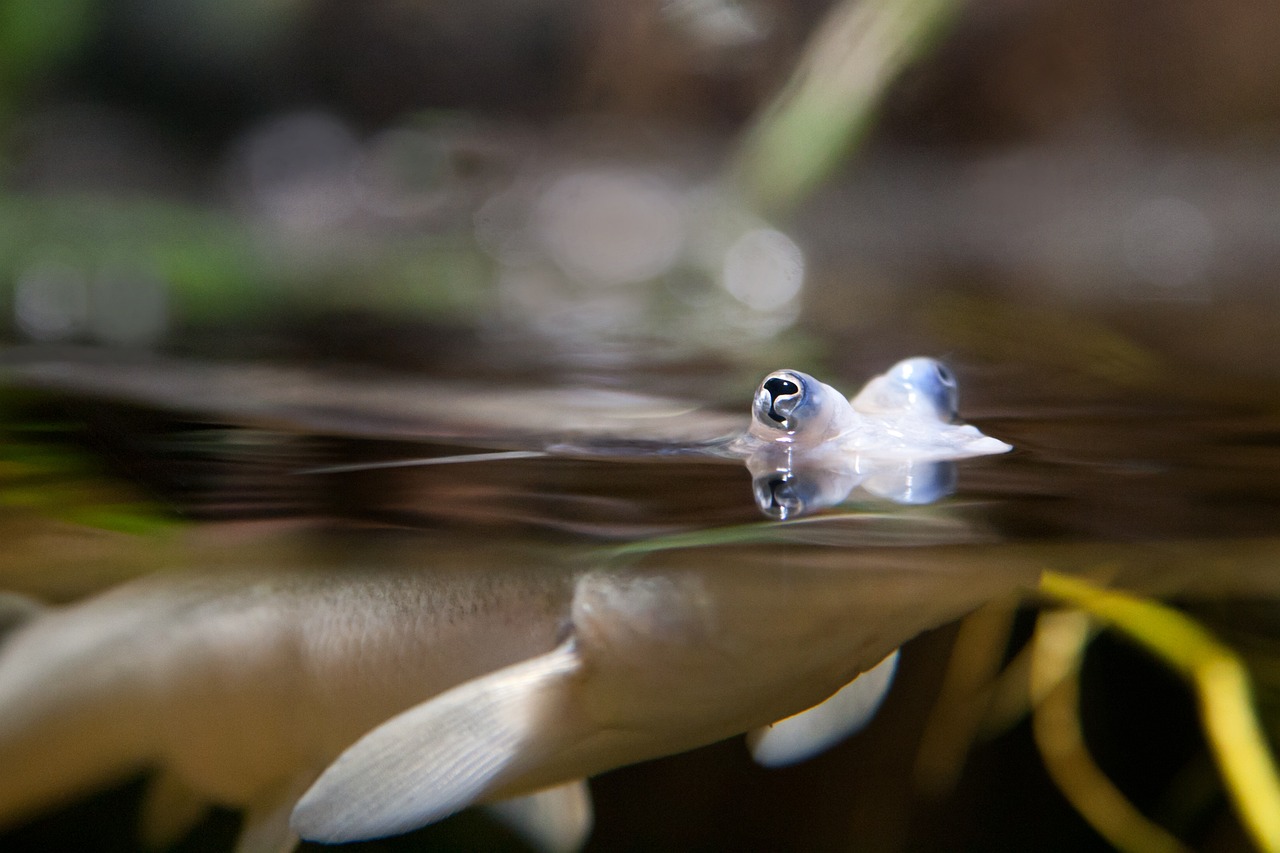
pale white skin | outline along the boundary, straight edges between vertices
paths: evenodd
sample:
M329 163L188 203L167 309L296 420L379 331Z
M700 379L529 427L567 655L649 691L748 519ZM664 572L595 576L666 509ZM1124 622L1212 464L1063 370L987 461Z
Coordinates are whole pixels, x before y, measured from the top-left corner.
M15 817L80 787L157 763L210 802L266 808L301 777L313 776L356 737L406 706L478 675L550 649L560 640L573 580L555 572L513 569L495 553L486 564L458 550L437 554L442 564L426 575L418 568L315 569L254 572L235 570L157 575L125 585L73 607L51 611L14 632L0 649L0 766L27 770L0 774L0 819Z
M785 519L844 501L856 487L900 503L929 503L950 493L954 476L949 460L1007 452L1011 445L981 434L975 427L958 423L958 386L950 370L934 359L919 357L899 362L883 374L872 379L855 398L847 401L838 390L796 370L779 370L766 376L754 395L750 430L731 447L745 458L753 477L757 503L768 516Z
M954 422L957 417L958 388L949 370L935 359L919 357L901 361L885 373L872 379L851 401L834 388L798 370L777 370L765 377L754 396L749 434L737 446L746 455L769 448L784 448L809 454L860 456L866 458L921 461L951 459L1007 452L1011 445L981 434L975 427Z

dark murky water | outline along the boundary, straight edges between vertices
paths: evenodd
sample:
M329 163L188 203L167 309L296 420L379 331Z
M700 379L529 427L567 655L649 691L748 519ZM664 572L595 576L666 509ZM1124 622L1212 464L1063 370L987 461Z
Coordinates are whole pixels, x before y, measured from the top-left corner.
M713 405L741 396L736 409L671 410L657 428L594 422L567 432L554 400L472 384L475 400L433 396L408 373L296 371L282 380L260 365L239 375L180 360L122 363L74 352L10 351L12 438L53 449L45 467L12 468L0 575L6 588L59 600L81 599L137 576L150 576L136 602L125 605L118 656L169 643L172 683L126 713L187 722L166 749L184 762L185 739L217 744L230 766L239 747L220 744L246 727L271 744L305 719L319 738L342 744L423 696L423 678L438 690L554 648L571 621L591 653L590 706L645 733L582 763L588 773L715 743L701 750L607 773L596 782L597 828L590 849L1086 849L1101 844L1061 804L1037 768L1022 728L977 749L951 795L935 801L913 789L910 768L944 668L951 623L986 603L1026 593L1043 567L1100 574L1139 591L1184 600L1213 624L1234 625L1242 643L1273 644L1280 507L1280 382L1227 364L1191 372L1153 345L1143 349L1157 370L1133 370L1090 350L1046 352L1011 333L1002 353L964 342L964 317L930 344L907 328L888 356L831 359L849 390L899 356L949 350L963 386L962 416L1016 448L1012 454L958 462L953 493L932 504L907 507L863 490L815 514L777 524L761 514L757 490L741 461L702 455L699 443L745 424L750 385L719 369L593 376L596 383L634 391L708 388ZM1189 701L1159 668L1117 643L1102 643L1086 673L1086 720L1097 732L1097 751L1144 807L1171 809L1168 789L1207 778ZM804 765L768 773L750 764L734 734L805 708L922 631L906 650L898 684L869 732ZM6 849L129 849L140 790L134 783L17 830ZM384 632L394 665L379 661L379 645L359 647L361 667L338 657L333 670L295 683L254 651L314 617L343 636L343 619L366 618ZM195 635L205 606L243 617L243 592L264 588L271 625L252 627L243 669L227 675L225 653ZM517 843L471 812L374 849L469 849ZM1209 793L1181 811L1189 836L1231 848L1239 840L1219 797ZM562 455L384 468L391 461L552 446ZM232 813L216 812L176 849L219 849L234 835ZM200 568L216 587L194 594L174 568ZM256 759L244 758L256 772L303 762L303 753ZM252 785L227 782L224 802L252 801ZM123 508L86 524L83 510L99 504ZM189 674L221 672L222 693ZM534 777L541 784L570 778L573 767Z

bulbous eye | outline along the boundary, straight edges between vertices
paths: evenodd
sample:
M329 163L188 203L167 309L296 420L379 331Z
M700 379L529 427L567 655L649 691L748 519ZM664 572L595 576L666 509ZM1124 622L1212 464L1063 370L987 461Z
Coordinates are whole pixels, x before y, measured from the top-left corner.
M757 390L753 404L753 418L756 423L768 429L793 432L801 428L810 402L810 391L817 386L812 378L795 371L776 371L766 377Z
M921 359L931 363L927 366L932 368L932 374L927 370L922 370L926 378L921 381L920 391L933 406L940 417L949 420L958 419L958 386L955 376L947 366L931 359Z
M763 441L784 443L792 447L816 446L848 429L856 418L847 400L836 390L799 371L779 370L767 375L756 391L752 407L752 421L749 431L752 436Z
M938 417L944 420L955 420L958 416L958 385L955 376L947 366L932 358L918 357L899 362L886 376L892 378L902 389L908 406L917 410L931 410Z
M799 398L801 388L798 384L780 376L775 376L766 380L762 386L769 396L770 400L766 415L776 423L786 426L788 417L782 412L794 409L790 402Z

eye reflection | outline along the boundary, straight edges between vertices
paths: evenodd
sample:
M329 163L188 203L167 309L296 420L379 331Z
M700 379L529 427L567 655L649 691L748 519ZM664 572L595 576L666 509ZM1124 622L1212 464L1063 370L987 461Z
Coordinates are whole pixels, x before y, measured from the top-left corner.
M794 473L789 472L784 474L774 473L758 477L753 484L757 505L765 515L776 520L786 520L806 513L806 504L802 494L804 482L797 479Z

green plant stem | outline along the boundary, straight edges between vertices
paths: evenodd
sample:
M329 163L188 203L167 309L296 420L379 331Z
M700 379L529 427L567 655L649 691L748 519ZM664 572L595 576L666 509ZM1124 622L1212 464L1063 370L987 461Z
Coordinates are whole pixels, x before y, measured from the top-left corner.
M785 213L811 192L838 164L843 155L871 126L889 86L909 63L921 56L961 6L959 0L843 0L835 5L814 33L790 80L745 136L734 167L739 188L748 201L765 214Z

